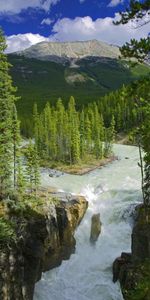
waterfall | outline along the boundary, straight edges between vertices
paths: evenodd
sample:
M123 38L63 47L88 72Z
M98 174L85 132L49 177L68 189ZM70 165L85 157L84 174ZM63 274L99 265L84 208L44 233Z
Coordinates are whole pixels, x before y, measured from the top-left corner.
M119 283L114 284L112 281L112 264L114 260L122 251L130 252L131 244L131 233L132 229L131 212L136 204L141 201L141 194L140 187L141 181L139 168L137 164L138 160L138 149L132 146L114 145L114 151L119 159L111 164L85 175L81 176L70 175L66 174L58 178L49 178L47 173L43 174L43 185L56 187L66 192L76 193L80 193L85 196L89 203L89 207L83 220L77 230L75 235L76 241L76 252L71 257L69 261L63 261L61 266L43 274L41 281L36 284L34 300L122 300L123 298L120 288ZM102 225L102 231L95 245L91 245L89 241L91 222L91 218L94 213L100 213Z

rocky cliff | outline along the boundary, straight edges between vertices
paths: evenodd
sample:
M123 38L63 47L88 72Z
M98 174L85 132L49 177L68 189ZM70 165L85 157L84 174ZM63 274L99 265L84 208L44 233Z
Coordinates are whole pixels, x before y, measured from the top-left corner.
M65 62L69 62L72 60L77 60L86 57L97 57L118 58L120 53L118 47L106 44L106 43L95 40L88 40L90 41L64 42L42 42L32 46L24 51L18 52L18 54L23 55L26 57L30 58L34 58L43 60L47 60L64 63Z
M16 233L17 239L7 243L1 244L0 261L0 300L29 300L33 299L34 287L35 283L41 278L42 273L61 264L62 260L68 259L75 249L75 244L74 233L76 228L82 219L87 208L87 202L84 198L79 196L75 197L70 197L70 201L66 200L66 196L56 194L54 204L46 200L41 203L37 211L28 207L28 210L18 214L13 212L9 212L9 217L16 225Z
M149 218L147 222L144 211L144 207L142 205L137 208L137 216L135 224L133 228L132 234L131 253L122 253L121 256L116 259L113 264L113 281L115 282L119 279L123 294L125 300L150 300L150 208L148 212Z

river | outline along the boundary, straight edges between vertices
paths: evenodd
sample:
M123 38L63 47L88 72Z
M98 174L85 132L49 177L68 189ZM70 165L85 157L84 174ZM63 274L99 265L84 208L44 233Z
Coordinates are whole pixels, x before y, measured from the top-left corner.
M140 169L137 164L139 159L138 148L133 146L114 145L114 152L119 159L108 165L100 169L95 170L88 174L81 176L67 174L57 178L51 178L45 173L42 178L42 184L46 186L51 186L56 187L66 192L79 193L85 196L89 203L89 207L83 220L77 230L75 235L76 241L76 251L71 257L69 261L63 261L61 266L43 274L42 278L36 285L35 289L34 300L122 300L123 298L120 288L119 283L114 284L112 281L112 263L117 256L120 256L121 252L130 252L131 246L131 241L132 221L131 212L134 206L141 201L141 193L140 188L141 184ZM95 246L92 246L89 242L91 219L92 214L100 212L102 225L102 231Z

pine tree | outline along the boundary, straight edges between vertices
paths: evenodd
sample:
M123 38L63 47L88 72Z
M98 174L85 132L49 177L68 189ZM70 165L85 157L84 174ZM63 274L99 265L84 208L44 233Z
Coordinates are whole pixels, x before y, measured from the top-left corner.
M17 183L17 175L18 161L21 154L20 151L20 143L21 139L20 132L20 122L18 120L17 116L17 112L15 104L13 105L12 118L12 125L11 129L12 135L13 153L13 181L14 189L16 189Z
M110 139L111 143L114 143L115 142L115 138L116 134L115 127L116 122L115 121L114 115L112 115L112 117L110 127Z
M83 109L80 116L80 152L82 160L85 154L86 148L85 132L85 114Z
M34 103L33 110L33 131L35 142L38 148L39 148L39 117L37 105L38 104Z
M140 1L134 0L130 0L128 8L124 11L120 13L121 19L118 21L113 23L117 25L122 24L127 24L131 19L135 23L137 28L149 23L150 21L149 15L150 5L150 0L144 0ZM148 58L150 51L150 39L149 35L146 37L142 38L139 40L133 39L132 38L130 42L125 43L120 50L121 50L122 55L125 57L134 57L138 59L141 63L144 59Z
M20 157L18 161L17 172L17 183L16 181L18 195L21 196L24 194L26 188L26 184L27 184L26 180L22 166L22 162Z
M56 111L54 111L53 114L51 122L50 131L50 148L51 158L54 160L58 159L57 158L57 153L58 149L57 144L57 135L56 120Z
M75 101L73 97L71 97L69 102L68 109L69 122L70 136L70 163L77 163L80 159L80 141L79 124L79 120L78 115L75 108Z
M85 132L86 148L86 153L90 153L91 152L92 142L92 135L91 122L90 122L88 114L86 114L85 121Z
M60 160L64 160L64 134L65 136L64 127L64 106L61 99L58 99L58 100L56 104L56 115L57 121L56 119L57 126L56 124L57 130L57 159Z
M64 116L64 149L65 153L63 154L65 154L64 158L64 162L68 162L70 159L70 133L69 118L68 111L65 111Z
M37 147L30 141L26 151L26 159L27 157L26 166L27 179L29 182L29 187L32 193L34 190L37 195L37 189L39 185L40 181L39 163L38 153L37 152Z
M12 123L12 111L14 102L17 98L13 95L16 90L12 85L12 81L10 75L8 74L10 66L8 62L7 63L7 58L5 54L4 53L5 48L6 50L6 45L4 37L2 32L0 29L0 199L2 199L6 196L9 191L11 187L12 163L12 133L11 129Z
M71 141L71 145L72 159L72 163L78 163L80 160L80 135L79 130L78 117L77 112L75 117L74 115L74 126L72 132Z
M111 155L112 151L112 146L115 141L115 121L114 116L112 116L111 123L110 127L105 129L105 136L104 151L104 156L107 157L110 155Z
M102 156L102 141L100 139L100 133L101 129L100 118L97 105L96 104L95 102L94 104L94 118L95 122L94 123L93 138L94 146L93 148L95 157L98 159L100 158L101 160Z

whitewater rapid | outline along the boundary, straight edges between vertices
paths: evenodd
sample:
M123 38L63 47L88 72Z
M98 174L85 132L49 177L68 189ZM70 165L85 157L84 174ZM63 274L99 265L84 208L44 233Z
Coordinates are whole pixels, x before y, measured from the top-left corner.
M43 274L42 279L36 284L34 296L34 300L121 300L123 299L119 283L114 284L112 281L112 264L115 258L120 255L122 251L130 252L131 246L131 239L132 223L131 212L134 206L141 201L141 192L140 188L141 184L140 170L137 164L139 160L138 148L132 146L114 145L114 153L118 156L118 160L100 169L95 170L88 174L81 176L70 175L66 174L58 178L50 178L47 172L42 174L42 184L45 186L52 186L64 191L84 195L89 202L89 206L86 215L78 228L75 235L76 241L76 251L71 257L69 261L63 261L61 266ZM89 242L91 219L92 214L100 212L102 225L102 231L95 246L92 246Z

